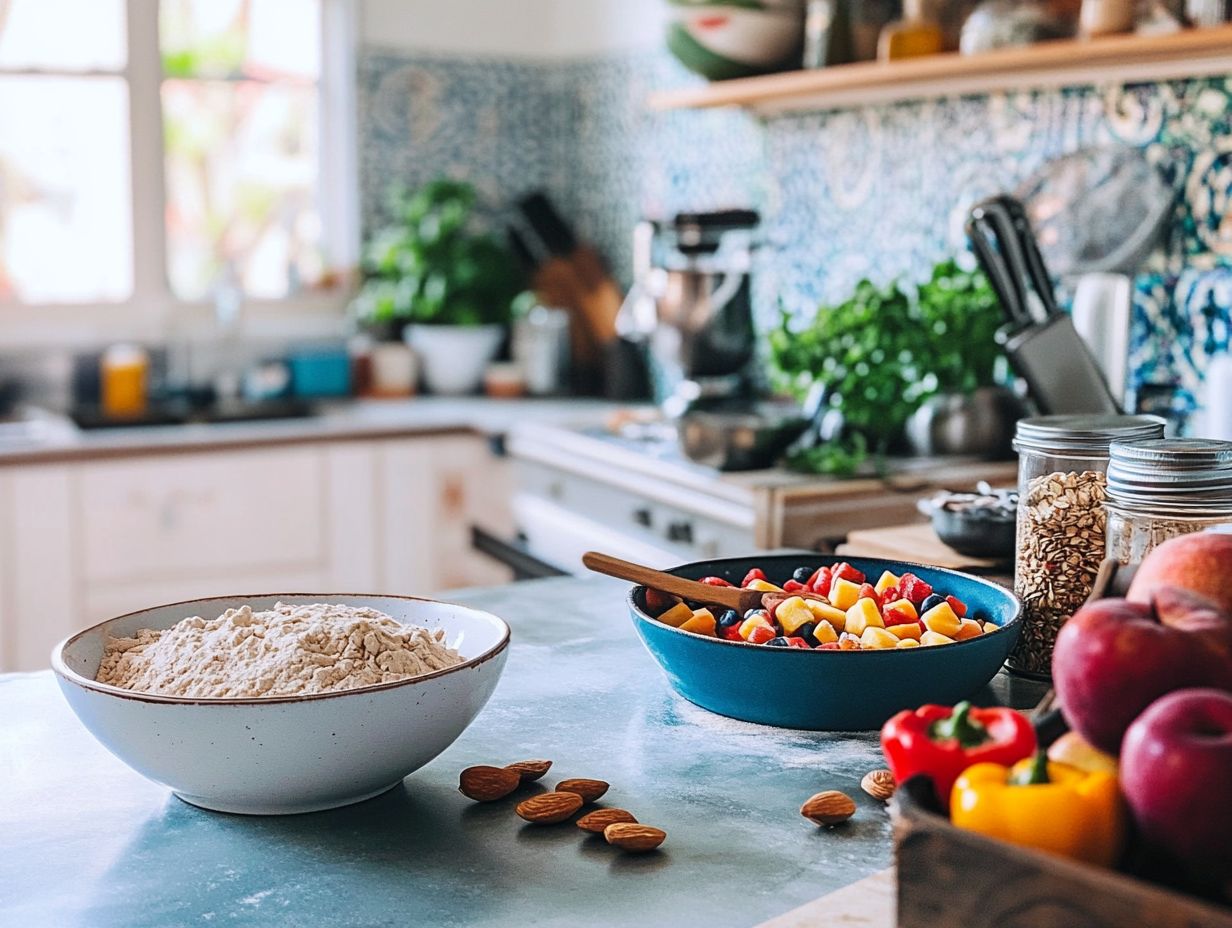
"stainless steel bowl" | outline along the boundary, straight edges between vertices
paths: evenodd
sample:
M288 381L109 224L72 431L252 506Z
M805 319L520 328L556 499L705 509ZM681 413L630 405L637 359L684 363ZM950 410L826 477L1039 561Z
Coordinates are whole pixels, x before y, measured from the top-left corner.
M766 401L750 403L739 407L688 411L678 421L678 435L682 451L692 461L724 471L758 470L774 466L786 450L807 428L809 420L800 406L794 403Z

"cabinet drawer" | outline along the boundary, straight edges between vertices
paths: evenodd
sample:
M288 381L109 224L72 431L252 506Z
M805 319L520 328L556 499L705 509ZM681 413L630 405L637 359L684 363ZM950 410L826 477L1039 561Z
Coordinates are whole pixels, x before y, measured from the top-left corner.
M320 563L326 523L322 512L322 463L318 449L295 449L100 463L81 468L79 496L83 572L87 582L116 582L178 574L196 575L235 571L250 575L256 569Z

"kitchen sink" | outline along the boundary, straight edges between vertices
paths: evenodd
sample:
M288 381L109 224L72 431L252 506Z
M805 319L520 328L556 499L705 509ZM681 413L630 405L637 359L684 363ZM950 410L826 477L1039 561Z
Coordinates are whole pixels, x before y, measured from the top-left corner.
M308 401L297 399L277 399L260 401L222 400L203 406L195 406L183 401L171 401L151 405L143 416L130 418L117 418L104 415L98 407L77 407L69 415L79 428L89 430L107 428L198 423L207 424L268 420L305 418L316 414L316 407Z

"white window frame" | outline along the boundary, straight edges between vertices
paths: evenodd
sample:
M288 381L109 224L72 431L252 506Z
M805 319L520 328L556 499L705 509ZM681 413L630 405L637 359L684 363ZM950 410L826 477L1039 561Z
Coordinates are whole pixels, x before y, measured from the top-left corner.
M35 345L90 345L119 338L158 341L212 328L215 312L211 300L187 301L174 296L166 273L165 191L161 84L163 80L158 25L158 0L126 0L127 62L122 70L7 69L2 73L29 76L120 76L128 88L132 243L132 293L126 300L96 304L30 303L0 299L0 347ZM261 336L333 334L342 330L344 310L354 293L360 234L355 80L357 31L355 0L321 0L322 64L319 105L320 206L324 249L333 271L343 275L340 286L324 292L306 291L276 300L244 299L242 314L244 331Z

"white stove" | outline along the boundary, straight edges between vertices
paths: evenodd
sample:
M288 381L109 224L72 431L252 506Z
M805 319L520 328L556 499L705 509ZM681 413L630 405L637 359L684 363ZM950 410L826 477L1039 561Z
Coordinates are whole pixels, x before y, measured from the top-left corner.
M754 551L781 548L830 549L854 529L900 524L918 519L916 500L940 488L969 489L979 480L1012 484L1016 476L1014 463L915 459L896 462L888 479L871 476L843 480L771 470L727 474L689 462L680 453L673 433L650 425L615 434L600 428L567 429L556 426L516 426L505 439L514 472L513 513L522 555L544 566L543 572L581 573L580 557L587 550L598 550L655 567L670 567L684 562L746 555Z

